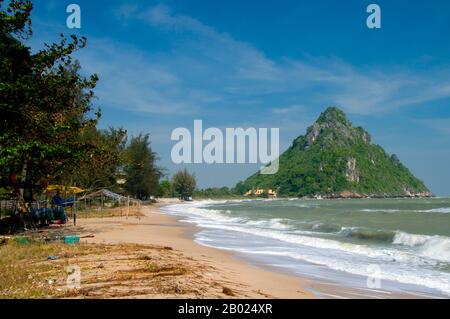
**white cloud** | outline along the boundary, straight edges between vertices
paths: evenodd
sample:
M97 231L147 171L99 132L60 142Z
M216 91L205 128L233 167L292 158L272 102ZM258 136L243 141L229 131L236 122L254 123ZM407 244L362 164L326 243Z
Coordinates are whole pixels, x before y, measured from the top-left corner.
M79 55L85 70L101 75L97 93L101 99L101 103L128 110L143 112L167 114L182 114L219 109L238 109L244 105L256 104L263 108L274 101L280 105L294 105L301 103L322 108L329 105L339 106L349 113L366 114L385 112L415 104L426 103L450 97L450 66L419 73L405 69L391 69L383 66L375 67L353 66L344 61L333 58L271 59L250 44L235 39L226 33L218 31L187 15L174 13L165 5L146 7L136 3L122 5L114 13L117 19L124 23L133 20L144 23L150 28L157 28L167 33L169 47L160 52L156 49L149 51L109 39L89 37L88 47L80 51ZM287 113L286 107L280 107L278 114Z
M87 48L77 53L77 58L79 58L84 72L99 74L100 80L96 89L96 93L102 103L116 108L139 112L162 114L173 114L182 115L199 111L199 107L220 101L222 97L206 90L189 85L178 68L153 55L147 54L134 48L106 39L99 39L90 37Z
M191 41L187 44L187 48L195 50L208 58L209 62L227 63L227 66L234 70L234 76L244 79L265 80L273 80L280 76L279 70L273 61L265 57L263 53L255 49L249 44L235 40L226 33L221 33L195 19L185 15L176 14L172 14L169 7L161 4L150 8L137 15L137 18L145 21L154 27L159 27L170 31L185 32L195 35Z
M276 114L280 114L283 115L295 113L298 114L303 114L305 113L305 109L303 106L299 105L289 105L291 106L274 108L272 109L272 113Z
M450 97L450 86L449 69L432 71L425 75L411 73L406 70L390 70L385 68L363 67L358 68L336 59L310 59L300 60L283 59L279 61L270 60L266 55L249 44L234 39L226 33L221 33L195 19L185 15L172 13L169 7L161 5L144 9L142 14L134 14L140 19L155 27L179 33L187 33L191 36L177 49L187 52L187 55L197 55L197 59L188 61L202 71L209 70L209 74L215 73L216 77L213 81L222 86L220 94L244 95L243 100L252 100L256 95L286 93L311 94L317 103L338 105L350 113L365 114L384 112L397 108L419 103L429 102L437 99ZM309 93L316 89L318 93ZM175 53L174 60L179 57Z

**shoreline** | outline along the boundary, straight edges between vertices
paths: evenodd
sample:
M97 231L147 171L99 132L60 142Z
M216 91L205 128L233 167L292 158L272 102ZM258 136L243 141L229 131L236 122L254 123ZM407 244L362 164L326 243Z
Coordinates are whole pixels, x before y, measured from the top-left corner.
M309 280L265 268L259 267L237 257L235 253L201 245L195 242L193 236L199 229L195 226L188 223L180 222L176 217L165 214L160 211L160 207L180 202L164 202L141 208L145 216L135 217L119 217L79 219L77 225L83 229L83 233L93 234L94 238L87 238L82 240L88 243L115 244L135 244L168 246L182 253L184 257L194 261L200 265L212 267L213 271L207 274L212 282L221 282L235 292L233 298L276 298L299 299L311 299L316 297L313 292L309 289L310 285Z
M383 279L382 288L369 288L368 277L336 270L323 264L277 254L275 258L264 252L271 247L277 247L280 243L262 240L268 237L264 235L256 238L241 236L241 232L225 227L225 233L214 232L208 221L204 225L201 217L209 212L194 209L203 205L202 201L182 202L177 199L164 199L155 204L143 207L129 215L123 215L121 209L102 216L93 212L79 216L76 227L70 219L67 225L53 225L44 229L30 230L23 234L29 240L22 249L15 249L18 242L6 240L0 251L6 264L10 265L11 271L5 275L0 283L0 298L11 294L19 298L38 295L56 298L103 298L224 299L277 299L402 299L449 298L444 295L417 285ZM67 289L64 268L68 263L79 266L82 272L81 286L75 290ZM72 247L60 242L63 236L76 235L80 237L80 244ZM30 272L19 262L25 255L35 271ZM16 273L28 273L28 277L15 282Z
M181 221L182 217L164 213L160 208L176 204L183 204L177 200L167 200L148 206L142 207L143 216L97 218L79 219L78 225L83 229L83 233L93 234L94 237L83 240L88 243L109 244L131 244L168 246L178 252L187 260L199 266L211 267L212 271L207 274L211 282L217 283L230 288L234 293L232 298L274 298L297 299L330 298L340 299L357 298L396 299L433 298L437 296L415 292L372 289L352 284L355 279L362 278L355 275L337 272L322 266L310 263L305 261L299 271L295 272L262 262L256 258L234 251L206 245L199 243L195 240L195 234L204 229L191 223ZM314 269L327 272L329 276L317 277L311 274L308 270ZM216 292L212 295L206 295L205 298L231 298Z
M301 279L307 289L314 294L316 298L345 298L405 299L428 298L447 298L440 291L418 285L399 282L386 279L382 279L384 288L380 289L374 288L369 288L366 283L368 279L366 276L335 270L326 266L309 262L304 260L297 260L296 268L287 267L275 260L271 260L251 253L249 254L242 251L215 245L211 245L206 242L201 240L202 236L198 237L194 235L210 228L198 226L193 223L189 222L189 215L177 215L176 209L174 215L169 211L164 212L177 219L179 223L181 219L184 224L197 231L191 231L190 238L200 245L228 252L246 262L264 269ZM179 201L173 204L180 204Z

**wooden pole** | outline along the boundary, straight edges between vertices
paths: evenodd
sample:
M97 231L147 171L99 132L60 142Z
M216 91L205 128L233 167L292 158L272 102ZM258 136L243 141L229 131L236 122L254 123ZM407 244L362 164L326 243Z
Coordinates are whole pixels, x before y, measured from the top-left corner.
M137 206L138 204L138 211L137 216L140 221L141 207L141 201L138 201Z
M74 226L76 226L76 212L77 214L76 207L76 194L74 194L74 202L73 209L74 213L73 216Z
M103 219L103 194L102 197L100 199L100 217L101 215Z
M128 219L130 207L130 197L128 194L127 201L127 214L126 218Z

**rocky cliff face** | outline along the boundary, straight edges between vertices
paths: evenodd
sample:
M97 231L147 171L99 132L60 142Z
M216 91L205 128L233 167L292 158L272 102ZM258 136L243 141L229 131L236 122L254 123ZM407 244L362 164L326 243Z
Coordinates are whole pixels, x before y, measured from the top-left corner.
M347 166L346 175L347 181L352 182L358 183L359 181L359 175L356 168L356 158L352 158L354 157L347 159Z
M291 147L280 156L280 168L277 174L271 175L262 175L258 173L250 177L240 185L240 189L265 188L278 189L278 193L282 196L339 197L401 197L432 196L427 187L410 172L400 161L396 155L389 156L380 146L372 144L370 135L362 127L354 127L347 118L344 112L335 107L331 107L322 113L314 124L308 128L306 134L295 139Z

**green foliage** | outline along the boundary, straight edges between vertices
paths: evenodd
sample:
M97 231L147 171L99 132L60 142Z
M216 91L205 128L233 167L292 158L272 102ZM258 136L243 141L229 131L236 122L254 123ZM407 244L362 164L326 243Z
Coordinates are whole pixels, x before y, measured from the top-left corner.
M159 187L158 196L161 197L173 197L173 191L172 186L169 180L163 180L159 183Z
M82 132L79 138L86 150L87 156L79 160L63 177L60 184L71 185L78 185L85 189L108 188L115 189L118 169L124 165L124 152L126 140L126 130L120 129L110 128L106 130L98 130L94 127L89 127Z
M5 8L3 8L4 4L4 0L0 0L0 30L1 34L16 35L20 37L26 37L31 35L31 24L30 15L33 8L31 1L25 1L13 0L9 1Z
M10 0L5 2L0 0L0 180L3 186L8 187L8 174L16 174L19 182L27 181L26 185L35 185L45 180L55 184L75 185L87 189L106 187L119 190L116 181L119 171L123 168L127 180L126 191L142 200L158 193L161 170L155 165L156 155L151 149L148 135L133 138L125 151L126 131L119 129L97 130L96 125L100 116L100 110L92 105L93 91L98 80L96 75L85 77L80 74L81 66L72 56L74 52L85 47L87 40L73 35L67 38L62 35L59 43L46 44L42 50L34 54L22 41L32 35L30 15L33 7L31 1Z
M196 190L195 195L196 197L209 198L220 198L231 197L234 195L231 190L227 187L218 188L214 187L212 188L207 188L199 190Z
M232 190L233 193L237 195L244 195L247 190L248 190L248 186L246 186L244 182L241 181L236 184L236 185Z
M162 171L156 164L157 157L150 147L150 137L148 134L142 135L132 138L125 151L125 165L124 170L127 176L125 186L126 191L139 199L146 200L152 195L158 195L159 189L159 180L162 175Z
M191 174L185 169L178 172L173 176L172 181L172 186L173 188L180 198L185 199L192 196L196 188L196 181L195 176Z
M81 132L88 127L94 127L99 116L99 112L93 109L91 102L94 95L93 90L98 79L96 75L85 78L79 74L80 65L70 57L77 50L86 46L86 39L71 36L69 42L62 34L60 43L48 45L42 50L34 54L19 40L32 35L30 15L32 8L31 2L12 0L5 6L0 2L0 98L0 174L4 175L10 172L18 173L20 177L34 183L43 178L57 178L63 175L67 167L72 167L78 161L86 157L86 148L79 138Z
M379 146L370 143L370 135L362 127L354 128L342 111L336 108L330 108L322 113L314 125L308 128L306 135L297 137L290 148L280 156L280 168L277 174L271 175L264 175L257 173L236 185L236 190L241 194L253 188L278 189L278 194L282 196L306 196L338 194L345 191L374 196L405 196L408 192L415 193L429 192L425 185L411 174L409 170L401 164L396 155L390 156ZM353 170L346 166L354 159L357 167ZM353 181L348 177L349 172L358 178Z

